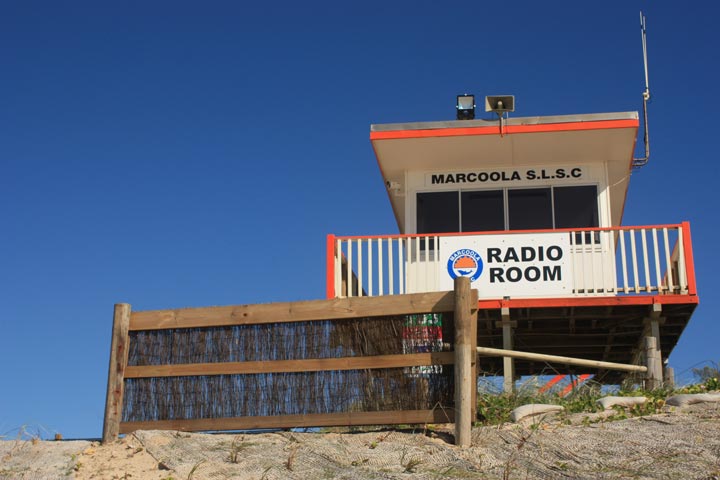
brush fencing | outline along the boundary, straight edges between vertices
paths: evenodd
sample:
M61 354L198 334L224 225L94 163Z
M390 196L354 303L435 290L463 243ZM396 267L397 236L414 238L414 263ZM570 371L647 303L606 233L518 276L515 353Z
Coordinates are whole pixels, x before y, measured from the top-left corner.
M451 365L438 366L332 371L218 375L126 379L122 422L143 421L372 411L420 410L451 406L453 401L453 370ZM429 314L320 321L145 331L131 332L128 365L132 366L312 359L384 355L440 351L443 343L452 343L453 330L452 314Z

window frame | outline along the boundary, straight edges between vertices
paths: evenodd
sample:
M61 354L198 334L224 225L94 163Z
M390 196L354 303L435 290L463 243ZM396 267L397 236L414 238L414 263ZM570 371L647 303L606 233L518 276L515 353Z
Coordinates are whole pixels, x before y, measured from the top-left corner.
M428 190L419 190L414 192L415 210L415 232L418 233L418 195L422 194L445 193L453 192L457 194L458 204L457 216L458 220L457 230L453 232L430 232L433 233L467 233L462 228L462 208L463 210L462 194L469 192L485 192L502 191L504 227L502 231L523 231L521 230L509 230L510 213L508 192L512 190L550 189L550 196L552 220L552 229L556 229L555 188L574 187L595 187L595 212L599 228L603 223L603 212L601 208L601 194L599 182L592 182L587 183L566 185L554 185L520 186L479 189ZM587 228L597 228L595 227L569 227L578 229Z

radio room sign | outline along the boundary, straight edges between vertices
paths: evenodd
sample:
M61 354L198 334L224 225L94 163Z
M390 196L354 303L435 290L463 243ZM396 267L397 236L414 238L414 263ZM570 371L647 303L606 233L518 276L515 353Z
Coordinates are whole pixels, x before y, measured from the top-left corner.
M455 278L461 276L470 277L471 287L478 289L480 298L527 297L541 297L564 296L571 294L573 284L569 236L565 233L541 233L533 234L476 235L453 237L439 237L440 262L439 267L439 290L453 290Z

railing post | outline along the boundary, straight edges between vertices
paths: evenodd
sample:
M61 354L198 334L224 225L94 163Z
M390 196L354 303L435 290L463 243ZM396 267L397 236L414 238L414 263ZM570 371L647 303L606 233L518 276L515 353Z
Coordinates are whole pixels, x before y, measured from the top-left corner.
M102 442L107 443L118 439L123 404L124 386L124 374L128 358L129 330L131 305L124 303L114 305L114 313L108 376L107 394L103 429Z
M454 348L455 354L454 376L455 384L455 444L462 447L470 446L471 442L472 412L472 391L475 381L473 377L473 368L477 355L473 340L472 310L470 286L470 279L466 277L457 277L454 281L455 304L454 311L455 344Z
M335 256L336 258L335 249L335 237L332 233L327 235L326 252L326 298L329 299L335 298L336 294L335 289Z

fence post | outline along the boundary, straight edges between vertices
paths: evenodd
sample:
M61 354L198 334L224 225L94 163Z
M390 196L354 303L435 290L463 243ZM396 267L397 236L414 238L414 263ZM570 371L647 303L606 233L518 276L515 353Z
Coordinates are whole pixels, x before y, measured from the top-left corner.
M471 399L471 423L474 422L477 417L477 398L478 390L477 386L478 374L478 363L479 355L477 351L478 321L477 300L473 301L474 295L470 294L469 308L475 312L471 314L471 330L470 347L472 352L471 363L472 361L471 376L471 386L472 390Z
M110 358L109 363L107 392L102 441L106 443L117 440L122 412L124 389L124 373L128 358L129 329L131 305L124 303L114 305L114 311Z
M664 386L668 388L673 389L675 388L674 369L671 367L666 367L664 373Z
M466 277L457 277L454 281L455 304L454 311L455 344L454 348L455 356L454 372L455 388L455 444L462 447L470 446L471 442L472 412L472 390L475 380L473 376L473 365L477 356L476 348L473 347L473 337L470 286L470 279Z

